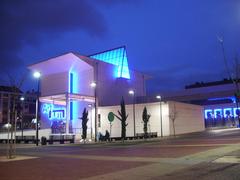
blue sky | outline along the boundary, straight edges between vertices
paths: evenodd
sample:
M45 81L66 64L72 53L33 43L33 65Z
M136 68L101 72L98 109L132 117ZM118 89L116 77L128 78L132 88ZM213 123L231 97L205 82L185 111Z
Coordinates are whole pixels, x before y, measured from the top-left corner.
M217 39L217 36L223 36L226 54L230 67L235 56L240 53L240 0L234 0L122 0L77 0L69 0L49 1L45 0L39 1L33 1L27 0L19 1L15 0L7 1L3 0L0 7L1 13L0 22L5 25L0 31L1 40L0 45L2 58L0 62L1 84L8 83L7 74L17 81L22 77L26 77L23 86L24 89L30 89L36 86L34 82L26 68L27 65L55 56L71 51L77 52L84 55L91 54L123 45L126 45L129 64L130 68L151 75L152 79L147 84L149 94L158 92L179 90L183 89L185 85L193 83L197 81L209 81L220 80L227 77L226 69L224 66L223 57L220 44Z

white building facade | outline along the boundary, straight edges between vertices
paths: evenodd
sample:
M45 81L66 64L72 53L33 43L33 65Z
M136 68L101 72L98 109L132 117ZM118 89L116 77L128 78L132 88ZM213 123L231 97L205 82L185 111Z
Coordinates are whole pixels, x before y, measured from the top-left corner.
M40 106L39 110L40 114L40 138L43 132L49 132L45 136L52 134L75 134L77 139L81 139L81 119L84 108L88 110L89 114L88 129L88 138L94 138L98 132L105 133L105 129L110 131L110 125L107 117L109 112L117 113L120 107L119 105L122 97L124 98L126 104L126 110L129 115L127 122L128 124L126 134L128 136L134 136L133 132L139 133L143 133L142 110L146 106L149 114L151 115L148 127L148 132L155 132L160 136L166 136L173 135L173 128L172 113L176 116L174 121L176 134L200 131L204 130L204 120L202 108L199 106L173 102L160 102L156 103L136 104L134 113L132 105L136 96L146 96L145 80L149 77L141 73L129 69L128 66L126 51L125 47L121 47L86 57L72 52L34 64L29 66L29 69L34 72L37 71L41 73L40 84ZM112 124L111 137L120 137L121 125L119 120L115 118ZM129 95L129 90L134 90L134 96ZM134 115L135 113L135 126L134 123Z
M204 130L204 124L203 109L201 106L193 105L183 103L168 101L170 102L161 102L138 104L135 105L135 125L136 133L143 133L143 126L142 113L145 106L150 117L148 124L148 132L157 133L158 136L169 136L174 135L174 127L175 129L175 135L188 133L195 132L199 132ZM103 107L99 108L99 112L101 121L101 124L98 131L104 134L107 129L110 133L110 123L108 120L108 113L112 112L118 116L118 110L120 110L120 106L109 106L107 107ZM126 111L128 115L127 121L126 136L130 137L134 136L134 116L133 105L126 105ZM111 136L114 137L121 137L121 122L115 117L112 123ZM172 124L174 120L174 125Z

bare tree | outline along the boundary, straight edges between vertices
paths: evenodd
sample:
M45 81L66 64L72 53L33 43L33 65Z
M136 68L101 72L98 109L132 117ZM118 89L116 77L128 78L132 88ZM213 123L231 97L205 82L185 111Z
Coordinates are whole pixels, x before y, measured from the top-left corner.
M177 117L177 112L175 102L173 105L173 108L171 108L171 112L169 114L169 118L171 119L173 127L173 132L175 137L176 133L175 128L175 121Z
M221 37L217 36L218 40L221 45L223 56L224 64L228 75L230 80L231 80L235 87L235 91L234 95L236 99L236 105L237 109L239 108L239 104L240 90L239 84L240 80L240 65L239 61L238 54L236 53L233 64L232 65L233 68L231 70L229 67L229 63L226 57L225 53L224 42L223 37ZM240 127L240 114L238 114L238 119L239 125Z
M25 73L19 81L15 78L17 77L10 74L11 73L6 73L8 78L9 85L11 88L12 93L10 101L11 105L9 109L10 117L10 119L8 119L8 139L7 158L11 159L15 157L16 155L16 132L17 114L16 109L17 103L16 103L19 99L20 91L19 91L26 77L26 75ZM9 132L11 136L10 137L10 142L9 139ZM14 137L13 135L14 133ZM10 128L9 127L10 125ZM10 130L10 133L9 131Z

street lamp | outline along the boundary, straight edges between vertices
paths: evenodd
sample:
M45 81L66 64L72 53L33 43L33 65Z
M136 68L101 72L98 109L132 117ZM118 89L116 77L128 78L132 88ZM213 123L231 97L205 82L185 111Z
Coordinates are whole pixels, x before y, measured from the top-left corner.
M88 104L88 106L91 111L91 141L92 139L92 104Z
M97 86L96 82L92 82L90 85L93 89L94 87L94 92L95 104L94 102L95 110L95 142L97 142L97 89L96 91Z
M160 119L161 133L161 137L163 137L163 133L162 122L162 105L161 101L162 99L160 95L158 95L155 97L159 100L160 106Z
M24 101L25 99L22 95L20 98L22 108L21 111L21 139L23 139L23 117L24 105Z
M128 93L133 96L133 116L134 130L134 138L136 136L136 132L135 123L135 94L134 90L129 90L129 92Z
M38 144L39 129L39 125L38 127L39 122L38 118L39 104L39 94L40 88L39 90L40 85L40 81L41 73L37 71L33 73L34 78L38 79L37 80L38 85L37 89L37 93L36 106L36 146L38 146L39 142Z

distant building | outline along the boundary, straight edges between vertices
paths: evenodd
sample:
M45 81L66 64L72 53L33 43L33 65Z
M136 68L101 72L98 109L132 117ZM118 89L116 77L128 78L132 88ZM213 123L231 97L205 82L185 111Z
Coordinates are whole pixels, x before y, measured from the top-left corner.
M21 122L23 122L23 127L26 128L31 128L31 122L34 117L35 119L36 105L36 95L34 91L25 93L25 95L19 88L8 86L0 86L0 126L1 128L9 122L14 122L15 119L13 113L13 100L15 97L15 103L17 122L17 129L21 129ZM23 101L20 100L21 97L25 97Z
M238 107L236 102L240 100L235 96L237 90L236 85L231 80L225 79L221 81L209 82L205 83L201 82L198 82L194 84L186 86L184 90L176 92L162 93L162 99L165 101L175 101L193 104L199 105L203 106L204 110L205 124L206 127L233 126L237 126L239 123L240 108ZM146 101L152 101L150 102L156 101L155 97L148 97ZM142 102L142 99L138 100ZM238 85L240 88L240 83Z

